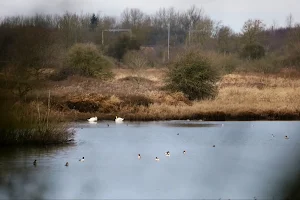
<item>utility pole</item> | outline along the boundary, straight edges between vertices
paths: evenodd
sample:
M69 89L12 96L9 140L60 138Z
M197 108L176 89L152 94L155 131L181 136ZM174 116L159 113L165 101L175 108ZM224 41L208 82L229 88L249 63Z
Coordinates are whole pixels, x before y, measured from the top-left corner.
M188 46L190 46L190 41L191 29L189 29L188 38Z
M188 46L190 46L190 40L192 27L193 23L191 21L191 24L189 26L188 39Z
M169 21L168 28L168 61L169 61L170 47L170 23Z

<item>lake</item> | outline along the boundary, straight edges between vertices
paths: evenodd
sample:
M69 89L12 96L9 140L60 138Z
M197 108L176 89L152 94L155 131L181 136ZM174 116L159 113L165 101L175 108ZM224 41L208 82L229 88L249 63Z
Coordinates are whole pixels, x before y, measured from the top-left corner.
M116 124L112 121L101 121L96 124L82 123L75 123L74 127L76 131L75 138L76 143L72 145L43 148L1 148L0 159L0 199L28 198L33 199L220 199L279 199L284 197L300 172L300 121L280 121L224 122L188 121L132 122ZM170 151L170 157L165 156L165 151ZM84 162L78 162L81 157L85 158ZM37 166L32 164L36 158ZM160 161L155 161L155 157L159 157ZM141 153L141 160L137 155ZM64 166L67 161L69 166ZM185 149L186 154L182 154Z

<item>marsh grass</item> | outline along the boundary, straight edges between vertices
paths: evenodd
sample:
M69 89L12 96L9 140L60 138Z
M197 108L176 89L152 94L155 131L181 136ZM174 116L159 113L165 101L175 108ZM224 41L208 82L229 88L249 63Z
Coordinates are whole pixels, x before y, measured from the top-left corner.
M39 101L33 101L29 103L19 102L15 102L13 103L7 99L4 102L2 98L1 107L0 138L0 142L1 146L10 145L43 145L62 144L70 142L72 139L75 132L65 124L59 122L64 120L57 116L57 111L51 112L50 107L51 103L49 98L47 104L43 104L43 102Z
M51 89L53 97L51 102L52 108L51 113L64 121L68 120L72 121L83 120L96 115L99 120L114 120L116 115L124 117L127 120L153 120L186 119L223 120L280 119L300 119L300 75L291 69L284 69L276 74L248 73L244 72L239 74L233 73L224 75L221 80L217 83L219 92L215 99L208 100L194 101L189 100L183 93L174 93L163 90L164 82L165 70L149 70L143 76L143 80L139 88L137 87L134 79L132 79L130 72L120 68L120 71L115 70L115 78L110 81L99 81L96 79L78 77L74 77L63 82L59 85L53 85ZM67 106L68 101L78 102L80 105L84 102L89 102L98 106L98 109L91 111L80 111ZM39 96L44 98L44 105L46 105L48 93L39 91ZM56 109L59 107L64 109Z

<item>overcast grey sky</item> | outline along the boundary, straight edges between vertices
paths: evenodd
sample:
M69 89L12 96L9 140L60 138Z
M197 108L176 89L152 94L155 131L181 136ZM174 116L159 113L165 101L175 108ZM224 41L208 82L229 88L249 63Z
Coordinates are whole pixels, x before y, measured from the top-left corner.
M285 26L286 17L291 13L293 16L295 22L300 22L300 0L0 0L0 17L12 15L28 15L37 13L58 14L62 13L66 11L81 13L99 13L114 16L120 16L121 12L126 8L139 8L149 14L155 13L159 8L164 7L166 8L173 7L177 10L183 11L194 5L204 10L207 15L216 20L221 20L223 24L228 25L236 31L240 31L243 24L247 19L256 18L260 19L269 26L275 21L278 26Z

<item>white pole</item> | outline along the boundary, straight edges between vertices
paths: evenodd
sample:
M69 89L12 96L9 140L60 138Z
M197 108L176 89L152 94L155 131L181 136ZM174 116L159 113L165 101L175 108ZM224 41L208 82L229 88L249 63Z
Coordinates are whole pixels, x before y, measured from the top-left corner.
M188 46L190 46L190 37L191 29L189 29L188 42Z
M169 55L170 51L169 53L170 49L169 51L170 47L170 22L168 25L168 62L169 60Z

